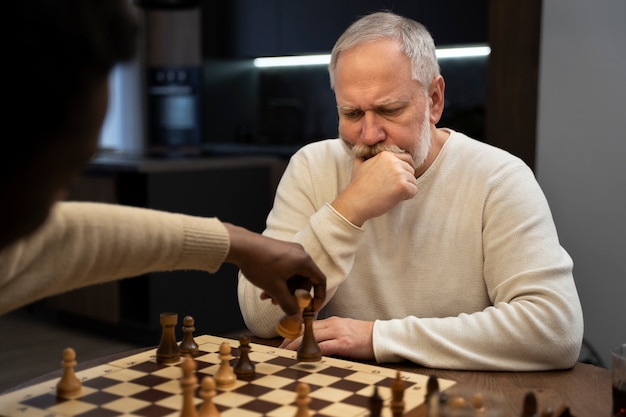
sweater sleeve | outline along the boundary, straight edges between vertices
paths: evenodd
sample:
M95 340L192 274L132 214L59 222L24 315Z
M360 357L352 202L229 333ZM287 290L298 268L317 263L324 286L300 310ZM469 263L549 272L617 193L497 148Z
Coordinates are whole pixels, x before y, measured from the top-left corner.
M319 150L329 145L333 145L332 141L314 143L315 152L309 152L310 146L304 148L293 156L282 177L277 190L273 208L267 219L267 227L263 234L278 239L299 243L315 261L327 278L327 295L325 303L331 300L336 290L353 266L355 252L363 235L363 230L349 222L330 205L347 174L341 172L331 173L323 178L313 178L312 171L321 172L342 167L349 173L351 168L346 163L336 164L333 159L341 156L342 149L325 152ZM261 290L249 283L240 272L238 286L239 303L246 326L258 337L277 337L275 327L283 312L279 307L260 299ZM315 170L309 168L314 165Z
M0 314L4 313L41 298L85 286L144 274L149 272L185 269L193 269L214 272L218 270L228 253L230 240L225 226L217 218L203 218L139 208L96 203L62 202L53 207L49 218L39 230L0 252Z
M559 243L553 220L545 198L529 169L519 166L502 177L485 198L482 217L482 234L484 257L483 276L492 305L480 311L456 316L423 318L413 316L375 322L373 338L376 358L379 363L407 359L427 366L457 369L504 370L524 371L567 368L573 366L578 357L583 333L582 311L572 273L572 260Z

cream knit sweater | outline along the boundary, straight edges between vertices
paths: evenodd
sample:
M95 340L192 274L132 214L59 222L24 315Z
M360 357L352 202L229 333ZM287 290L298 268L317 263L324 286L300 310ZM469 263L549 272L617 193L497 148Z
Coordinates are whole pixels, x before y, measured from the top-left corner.
M202 218L130 207L93 203L56 203L47 222L33 235L23 239L0 252L0 315L41 298L84 286L138 275L150 272L180 269L194 269L215 272L221 265L229 250L229 235L223 224L216 218Z
M560 245L547 202L532 172L522 161L506 152L453 131L434 163L417 181L418 193L413 199L401 203L384 215L367 221L361 228L351 224L329 205L350 180L352 159L346 144L336 139L317 142L306 146L293 156L278 188L274 206L267 220L266 235L300 243L328 277L328 297L320 316L337 316L374 321L373 346L377 362L409 360L430 367L458 369L505 370L539 370L571 367L577 361L583 334L582 310L572 274L572 260ZM240 277L238 293L243 316L248 327L261 338L275 336L275 326L282 313L279 307L259 301L259 290Z

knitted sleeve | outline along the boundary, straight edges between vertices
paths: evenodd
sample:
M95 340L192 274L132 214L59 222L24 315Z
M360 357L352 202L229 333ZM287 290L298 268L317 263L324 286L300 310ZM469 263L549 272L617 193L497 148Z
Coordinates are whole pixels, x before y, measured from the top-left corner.
M54 207L47 222L36 232L0 252L0 314L11 310L41 298L85 286L143 274L150 272L183 269L193 269L214 272L220 267L229 250L229 235L223 224L217 218L203 218L139 208L96 203L63 202Z

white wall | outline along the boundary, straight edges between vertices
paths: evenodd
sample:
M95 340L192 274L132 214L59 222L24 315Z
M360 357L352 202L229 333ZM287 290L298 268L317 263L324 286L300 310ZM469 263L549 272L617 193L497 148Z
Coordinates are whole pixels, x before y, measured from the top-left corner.
M626 342L626 0L544 0L540 60L536 173L550 203L562 243L574 259L574 274L585 314L585 336L600 353L606 365L610 364L608 351L614 345Z

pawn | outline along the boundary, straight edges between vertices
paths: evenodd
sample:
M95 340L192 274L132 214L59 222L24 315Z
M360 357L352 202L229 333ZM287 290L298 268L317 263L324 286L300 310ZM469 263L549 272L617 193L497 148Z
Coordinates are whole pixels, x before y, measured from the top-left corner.
M216 387L214 378L210 376L205 376L201 384L201 388L200 395L204 400L204 401L199 413L199 417L220 417L221 414L215 405L213 399L216 394Z
M215 376L215 380L218 388L228 388L232 386L236 383L236 374L235 374L232 366L230 364L230 360L234 358L231 354L231 349L230 345L226 342L222 342L219 349L219 354L221 363Z
M185 355L198 356L199 352L199 346L195 341L193 337L193 333L195 330L194 326L195 322L194 318L190 316L186 316L183 320L183 325L182 329L184 334L183 338L179 345L180 353L181 355Z
M537 400L535 395L532 391L528 391L525 396L523 402L523 408L522 412L521 417L537 417L537 413L538 407Z
M280 320L276 327L277 333L283 338L292 340L298 337L302 330L302 322L294 322L289 316L285 315ZM309 292L303 289L297 289L294 294L296 298L300 311L301 316L303 311L311 302L312 297Z
M240 344L239 349L240 355L234 367L234 371L238 379L245 380L250 380L254 379L255 373L255 365L251 361L249 357L250 347L250 338L244 335L239 338Z
M297 386L296 390L297 392L297 396L295 402L297 407L297 411L293 417L310 417L309 408L309 404L311 400L309 396L310 391L310 387L307 383L301 382Z
M198 417L198 415L194 401L195 397L195 391L197 387L197 379L195 372L197 365L191 356L185 356L182 363L182 376L180 379L180 384L182 392L182 408L179 417Z
M427 381L425 400L428 404L429 398L434 394L440 393L439 392L439 385L437 377L433 375L430 375Z
M369 399L369 403L370 417L380 417L381 415L384 400L380 395L378 390L378 386L374 385L373 392Z
M391 388L392 397L390 405L393 417L401 417L404 413L404 409L405 405L404 400L404 393L406 386L400 377L400 373L398 370L396 377L392 383Z
M61 364L64 369L63 374L56 387L57 389L57 396L63 398L69 399L78 397L81 393L82 385L81 381L75 376L74 368L77 364L76 359L76 354L74 349L68 347L63 352L63 359Z

